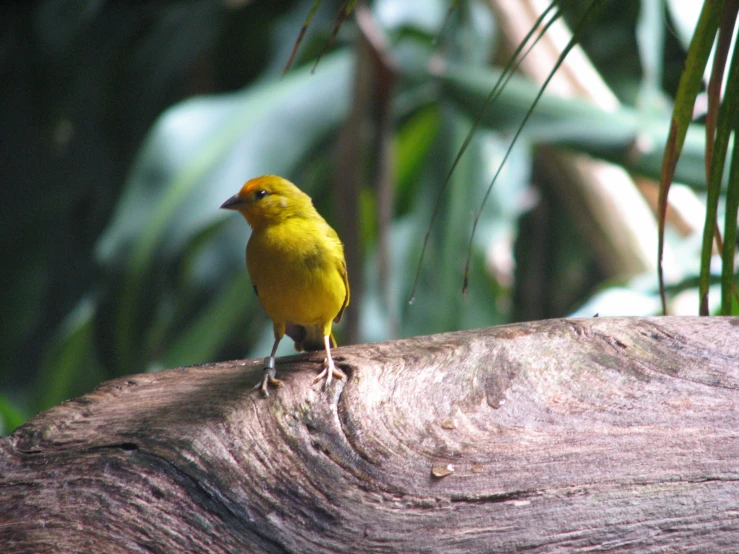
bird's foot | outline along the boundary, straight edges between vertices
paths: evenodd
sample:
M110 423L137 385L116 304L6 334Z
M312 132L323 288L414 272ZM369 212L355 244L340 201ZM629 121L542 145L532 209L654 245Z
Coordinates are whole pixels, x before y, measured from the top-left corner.
M324 368L322 372L314 379L313 384L320 382L324 377L326 380L324 386L324 390L327 389L330 384L333 377L343 380L346 376L341 370L336 367L331 358L327 358L324 362Z
M275 362L273 357L265 357L264 376L260 383L254 386L253 390L260 389L265 397L269 396L268 388L270 384L276 387L280 387L284 385L283 381L276 378L276 370L274 366Z

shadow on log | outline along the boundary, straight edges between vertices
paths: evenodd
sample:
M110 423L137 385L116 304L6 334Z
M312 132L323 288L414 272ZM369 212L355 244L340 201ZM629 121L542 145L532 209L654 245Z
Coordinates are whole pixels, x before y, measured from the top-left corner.
M42 413L0 441L0 543L2 552L467 552L527 550L542 552L600 549L639 552L663 550L727 552L739 545L739 318L551 320L336 349L336 359L349 378L325 391L312 382L323 360L312 354L279 359L277 371L286 384L265 399L250 390L261 377L260 361L227 362L133 376L105 383L89 394Z

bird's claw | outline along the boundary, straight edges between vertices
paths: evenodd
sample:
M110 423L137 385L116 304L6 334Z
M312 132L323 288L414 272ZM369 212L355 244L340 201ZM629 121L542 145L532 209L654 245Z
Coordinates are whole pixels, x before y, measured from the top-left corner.
M276 387L281 387L284 385L283 381L276 378L276 370L273 365L265 365L264 370L264 375L260 383L259 383L253 387L253 390L261 389L263 396L269 397L268 387L270 384Z
M320 382L324 377L326 380L324 386L325 391L329 386L333 377L336 377L338 379L343 380L346 376L341 370L335 367L336 366L327 359L324 363L324 368L322 372L314 379L313 384Z

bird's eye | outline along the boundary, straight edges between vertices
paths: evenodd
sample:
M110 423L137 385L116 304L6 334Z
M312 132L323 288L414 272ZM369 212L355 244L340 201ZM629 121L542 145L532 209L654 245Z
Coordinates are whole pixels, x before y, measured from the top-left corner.
M263 190L257 190L254 194L255 199L258 200L262 199L263 198L267 195L267 191L262 189Z

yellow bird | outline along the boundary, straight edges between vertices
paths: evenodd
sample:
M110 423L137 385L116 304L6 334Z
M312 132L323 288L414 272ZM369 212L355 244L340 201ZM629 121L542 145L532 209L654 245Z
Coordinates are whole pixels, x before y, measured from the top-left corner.
M314 382L326 378L326 388L330 383L333 375L343 380L345 374L336 368L331 355L331 347L336 345L332 331L332 322L339 322L350 299L350 293L343 246L337 234L316 210L310 197L286 179L273 175L265 175L247 181L239 192L224 202L219 208L236 210L244 216L252 230L246 249L246 264L255 291L263 307L273 323L275 341L270 355L264 361L264 376L259 386L265 396L269 396L268 385L282 386L282 382L276 379L275 354L282 337L286 334L293 339L296 351L313 351L325 348L326 354L325 368Z

